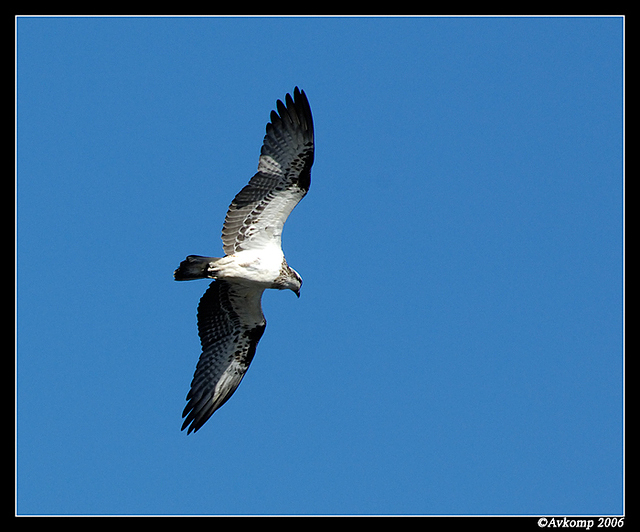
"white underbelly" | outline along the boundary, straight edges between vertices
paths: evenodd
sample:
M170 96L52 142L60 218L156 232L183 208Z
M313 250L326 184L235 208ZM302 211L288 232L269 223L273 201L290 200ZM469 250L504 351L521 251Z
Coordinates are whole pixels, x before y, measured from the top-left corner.
M271 284L279 275L283 264L284 256L281 250L245 250L223 258L216 262L215 266L216 272L216 277L220 279L233 279L237 281L245 281L252 284Z

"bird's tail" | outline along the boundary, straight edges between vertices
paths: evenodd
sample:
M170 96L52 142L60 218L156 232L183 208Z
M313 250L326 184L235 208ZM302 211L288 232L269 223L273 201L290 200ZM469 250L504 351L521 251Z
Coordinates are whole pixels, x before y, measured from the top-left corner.
M174 280L181 281L208 278L212 277L213 264L219 259L212 257L207 257L194 255L186 256L186 259L180 263L179 267L174 272Z

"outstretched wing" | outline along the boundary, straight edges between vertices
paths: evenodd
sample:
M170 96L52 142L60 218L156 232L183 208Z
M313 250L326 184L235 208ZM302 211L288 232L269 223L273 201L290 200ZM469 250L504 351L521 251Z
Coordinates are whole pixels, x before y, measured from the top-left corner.
M255 353L257 345L266 327L266 322L261 309L261 298L263 291L224 281L213 281L201 299L198 308L197 318L199 335L201 340L202 350L187 398L188 402L183 412L184 422L182 430L188 427L188 433L196 431L208 420L210 416L228 400L240 383Z
M307 192L310 186L310 173L314 157L314 132L311 110L305 93L296 87L293 98L287 93L284 103L278 99L276 105L278 109L271 112L271 122L267 124L257 172L248 183L236 196L229 207L225 220L222 233L223 247L226 255L230 255L239 251L274 246L281 247L281 235L284 223L293 209Z

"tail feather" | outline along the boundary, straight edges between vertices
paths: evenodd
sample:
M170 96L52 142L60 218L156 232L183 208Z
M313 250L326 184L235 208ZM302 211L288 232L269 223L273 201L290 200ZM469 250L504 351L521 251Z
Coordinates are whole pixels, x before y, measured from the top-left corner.
M211 263L217 260L215 257L207 257L194 255L186 256L186 259L180 263L179 267L174 272L174 279L177 281L181 281L199 279L208 278L210 274Z

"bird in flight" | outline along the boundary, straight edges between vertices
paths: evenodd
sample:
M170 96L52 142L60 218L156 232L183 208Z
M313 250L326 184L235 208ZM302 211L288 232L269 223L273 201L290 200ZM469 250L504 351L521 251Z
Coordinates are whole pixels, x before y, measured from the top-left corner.
M299 274L288 265L281 247L281 236L285 220L310 188L310 173L314 158L314 134L311 110L305 93L296 87L292 96L286 93L285 102L278 100L267 125L258 163L258 171L235 197L228 208L222 231L224 258L189 255L175 271L174 278L178 281L208 278L213 280L199 302L197 313L197 324L202 350L186 400L182 430L188 427L187 433L198 431L214 412L228 400L237 388L246 372L266 327L266 321L261 308L261 298L265 289L293 290L299 298L302 280Z

